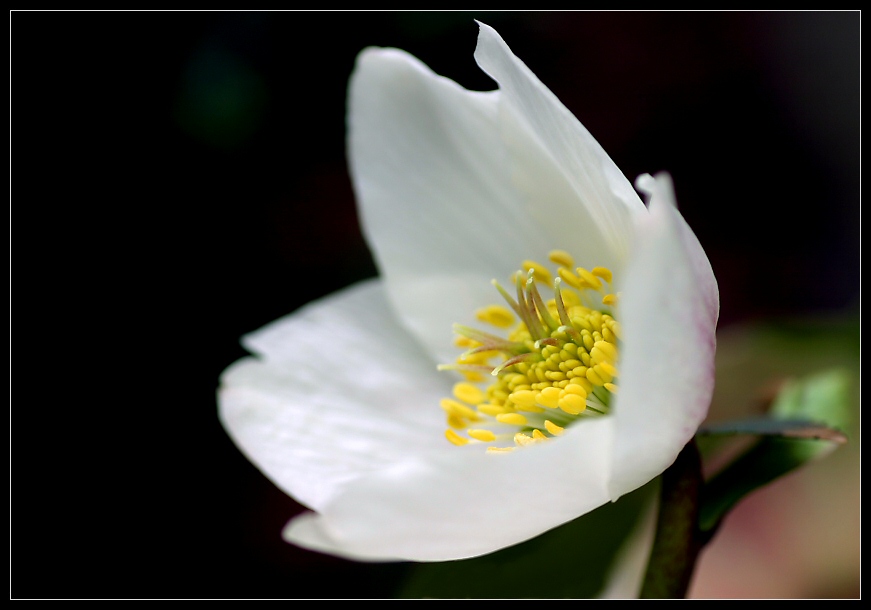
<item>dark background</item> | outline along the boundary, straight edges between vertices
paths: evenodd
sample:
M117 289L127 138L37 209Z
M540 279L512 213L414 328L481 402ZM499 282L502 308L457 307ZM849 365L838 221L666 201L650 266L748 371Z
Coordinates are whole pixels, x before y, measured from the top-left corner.
M215 391L221 370L244 354L238 336L376 271L358 227L344 156L345 89L357 52L369 45L401 47L469 89L490 89L494 85L473 63L478 18L496 28L512 49L590 130L629 178L667 168L674 176L680 208L708 253L722 290L721 328L759 318L859 308L859 14L855 12L651 13L13 12L11 19L11 597L18 598L389 597L402 566L356 564L296 549L280 540L280 529L300 507L276 489L238 453L216 419Z

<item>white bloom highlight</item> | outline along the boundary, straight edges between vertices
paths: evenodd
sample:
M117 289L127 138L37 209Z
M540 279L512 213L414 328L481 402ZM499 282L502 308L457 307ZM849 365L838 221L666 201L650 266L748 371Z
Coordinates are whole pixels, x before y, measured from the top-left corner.
M365 232L382 276L334 294L243 338L253 356L235 364L223 375L219 397L221 421L237 445L276 485L312 510L287 524L284 538L302 546L355 559L441 561L482 555L531 538L586 513L645 484L670 465L706 415L713 386L714 336L718 312L717 284L701 246L676 209L669 176L642 176L636 186L649 197L649 208L591 135L510 50L495 31L482 23L475 58L500 87L494 92L472 92L436 75L410 55L396 49L367 49L360 54L350 85L348 146L351 171ZM619 392L610 393L607 414L541 428L549 442L519 442L516 451L494 455L481 449L493 430L472 427L469 444L458 448L445 440L445 413L438 404L451 395L475 408L484 386L452 388L462 377L436 368L457 358L452 325L509 327L504 308L488 309L499 297L490 280L508 278L525 261L553 261L606 269L614 284L601 307L613 308L623 330L619 350ZM558 392L547 391L541 399L556 406ZM329 354L341 353L341 370ZM612 347L601 346L611 365ZM567 413L580 399L565 402Z

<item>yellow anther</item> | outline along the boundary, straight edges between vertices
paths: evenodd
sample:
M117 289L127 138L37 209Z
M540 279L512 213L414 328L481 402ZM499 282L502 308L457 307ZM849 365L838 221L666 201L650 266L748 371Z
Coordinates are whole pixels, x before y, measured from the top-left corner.
M487 307L479 309L475 312L476 318L481 321L491 324L500 328L509 328L514 324L515 318L512 312L505 307L498 305L491 305Z
M581 387L585 390L588 395L592 392L594 386L590 382L586 377L586 368L583 375L584 376L579 376L572 379L569 385L566 386L566 390L571 386L577 385Z
M495 434L491 430L477 429L470 429L466 431L470 437L483 442L490 442L495 440L496 438Z
M602 286L601 281L594 275L589 271L581 267L577 267L576 271L581 280L590 287L596 290L601 290Z
M560 398L558 404L559 408L567 413L574 415L580 414L582 412L586 409L586 403L584 398L577 394L568 393L561 398Z
M612 281L612 273L609 269L602 267L594 267L591 271L592 275L604 279L609 285Z
M448 441L457 446L462 446L468 444L469 440L458 435L453 429L448 429L445 431L445 435Z
M549 260L556 265L566 267L574 267L574 259L568 252L561 250L552 250L549 254Z
M540 264L530 260L525 260L522 264L523 271L526 272L531 269L533 270L533 274L535 281L549 286L552 285L552 275L548 269Z
M537 402L542 405L549 408L557 408L559 396L561 391L557 388L553 387L548 387L541 390L541 391L536 398Z
M501 423L513 425L525 425L527 422L527 418L519 413L504 413L502 414L496 415L496 420Z
M604 340L595 342L594 346L594 350L598 350L603 355L600 359L608 362L615 363L618 357L618 348L612 343ZM596 357L591 351L592 356Z
M462 417L455 414L448 414L447 418L447 423L451 428L459 430L467 427L468 423L467 419Z
M505 408L496 405L490 404L481 404L477 406L477 410L480 412L493 417L506 412Z
M593 370L598 377L602 380L602 385L609 383L613 381L614 376L610 373L606 363L602 363L594 366ZM611 369L617 371L612 366Z
M594 369L595 368L589 368L586 372L586 377L588 381L597 386L602 386L606 383ZM608 381L611 382L610 378Z
M618 372L620 327L610 313L615 310L595 304L598 297L604 306L617 305L620 295L604 287L612 282L612 271L603 267L584 268L575 266L572 256L567 251L555 250L549 253L550 269L532 260L523 261L521 270L512 276L517 289L516 299L493 281L494 285L511 308L493 305L475 311L478 320L506 330L504 338L458 325L456 345L467 350L452 365L440 365L440 370L452 369L465 375L467 380L454 384L452 396L441 401L448 423L447 438L453 445L466 445L470 443L503 444L497 441L513 438L494 427L496 422L513 427L514 447L488 447L487 451L504 452L557 437L589 410L604 414L610 411L604 390L616 393ZM545 299L538 290L543 283L553 287L553 299ZM496 430L481 422L486 416ZM482 379L490 379L482 383L471 383ZM555 417L555 422L544 417Z
M476 386L470 383L465 383L461 382L454 385L453 389L453 393L456 398L468 404L475 405L482 403L486 399L484 392Z
M521 405L516 405L516 410L519 411L533 413L542 413L546 411L545 408L534 405L525 406Z
M610 324L610 327L605 329L606 331L610 330L618 339L622 339L622 328L618 322L615 321Z
M617 377L618 373L617 369L609 362L605 361L606 362L601 362L596 366L598 367L597 371L600 375L604 373L612 377Z
M532 444L536 442L533 438L523 433L518 432L514 435L514 439L515 443L519 446L527 446Z
M515 404L519 406L535 406L536 392L531 390L522 390L514 392L509 395L509 399Z
M479 343L467 337L461 335L454 338L454 345L461 348L469 348L478 347Z
M440 401L441 407L450 415L455 415L468 418L472 420L477 420L479 418L476 412L469 407L461 403L451 399L445 398Z
M461 371L462 374L468 382L480 382L484 381L484 377L481 373L474 371Z
M577 289L583 289L583 285L580 279L568 269L560 266L557 270L559 277L569 285ZM563 294L564 303L566 304L565 294ZM570 294L574 294L572 293L566 291Z
M545 420L544 425L549 433L555 436L559 436L564 432L564 428L555 424L549 420Z
M580 301L579 297L574 291L565 289L561 291L561 295L564 303L566 307L573 307L579 305Z
M488 447L487 450L488 453L501 453L514 451L517 447Z
M568 384L562 391L560 395L564 396L568 394L574 394L579 396L583 399L586 399L588 393L585 388L578 384Z

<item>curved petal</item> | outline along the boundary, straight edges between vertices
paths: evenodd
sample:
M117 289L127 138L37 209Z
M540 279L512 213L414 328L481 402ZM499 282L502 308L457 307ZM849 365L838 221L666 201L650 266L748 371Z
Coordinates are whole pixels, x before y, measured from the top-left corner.
M621 323L626 340L620 363L620 391L613 408L617 428L612 458L613 470L610 488L612 500L646 483L670 465L706 416L714 385L715 334L719 308L718 289L710 264L698 241L677 210L671 180L667 174L659 174L656 179L646 175L638 179L639 188L650 193L649 216L639 217L638 244L627 272L620 308Z
M426 460L407 460L349 483L316 514L305 514L292 520L284 530L285 539L301 546L354 559L440 561L466 558L481 555L527 540L591 510L607 502L608 449L614 428L612 418L603 418L572 427L559 439L508 453L489 454L474 445L431 456Z
M242 452L281 489L312 509L318 509L347 482L407 458L411 454L451 450L443 438L444 420L437 401L450 392L450 380L436 371L436 367L392 317L381 282L366 281L311 304L244 338L245 346L260 357L242 359L224 372L218 395L220 421Z
M568 205L584 209L583 223L566 227L576 238L582 236L585 241L590 233L599 236L605 243L596 243L591 255L615 253L618 260L590 260L586 264L621 268L628 255L634 230L634 216L645 212L643 204L630 183L600 145L578 120L510 50L494 28L478 22L480 28L475 57L480 67L499 84L503 119L512 116L539 145L534 148L529 141L521 142L524 151L536 148L535 155L551 162L570 185L574 198ZM578 255L583 259L590 256L585 252ZM566 213L561 210L556 210L560 217Z
M350 84L348 124L349 161L364 230L392 300L407 327L441 361L452 360L451 323L472 323L472 311L498 299L489 282L494 278L505 280L525 259L544 260L551 249L567 249L585 266L622 267L631 237L633 214L645 212L643 204L598 144L579 123L510 51L493 30L482 24L476 59L500 83L502 90L486 93L469 91L434 73L412 56L396 49L367 49L359 56Z

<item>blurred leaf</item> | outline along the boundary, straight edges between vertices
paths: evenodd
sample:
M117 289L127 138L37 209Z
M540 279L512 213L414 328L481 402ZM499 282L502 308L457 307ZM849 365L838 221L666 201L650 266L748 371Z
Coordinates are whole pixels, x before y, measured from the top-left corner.
M847 429L849 422L849 402L850 376L840 369L815 375L802 380L787 383L774 400L769 423L763 425L757 418L754 432L750 419L739 423L728 433L735 433L742 428L749 433L763 435L760 440L709 480L704 486L699 524L701 530L712 533L728 511L747 494L813 459L826 455L846 438L840 431ZM820 438L798 438L809 430L820 433Z
M699 430L699 434L713 434L720 435L741 434L764 435L798 438L825 440L841 443L846 442L847 438L845 434L839 430L818 423L805 420L782 420L760 417L724 422L707 425Z
M413 567L408 581L397 597L404 598L482 598L487 599L548 598L593 598L600 594L607 581L609 570L623 543L627 539L651 496L659 486L655 480L641 488L568 523L521 544L482 557L452 562L417 564Z

